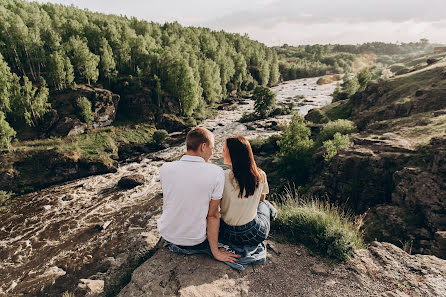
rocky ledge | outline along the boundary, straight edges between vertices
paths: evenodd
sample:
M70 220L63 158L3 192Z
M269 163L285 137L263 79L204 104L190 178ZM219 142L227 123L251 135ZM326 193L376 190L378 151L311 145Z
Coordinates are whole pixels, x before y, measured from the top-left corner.
M252 266L240 273L230 268L223 263L217 262L206 256L185 256L173 253L161 247L151 258L134 271L131 281L118 295L122 297L143 296L344 296L446 296L446 261L433 256L421 255L410 255L397 247L389 243L374 242L366 249L357 250L355 257L347 263L342 264L330 263L320 257L314 256L304 247L269 241L268 246L268 259L266 265Z

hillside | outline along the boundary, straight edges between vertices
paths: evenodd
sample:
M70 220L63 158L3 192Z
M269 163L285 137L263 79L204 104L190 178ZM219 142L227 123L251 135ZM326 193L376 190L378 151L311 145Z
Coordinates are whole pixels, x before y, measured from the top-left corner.
M323 160L323 150L318 151L313 157L312 178L308 186L309 192L318 195L326 195L333 201L347 205L357 214L367 213L364 230L366 239L392 242L411 251L432 254L445 258L446 202L446 117L446 62L444 55L407 61L409 66L403 74L397 74L386 80L370 81L364 91L358 92L347 99L335 102L318 111L314 110L307 115L306 119L316 122L346 118L351 120L357 125L359 133L352 135L353 145L342 150L328 163Z

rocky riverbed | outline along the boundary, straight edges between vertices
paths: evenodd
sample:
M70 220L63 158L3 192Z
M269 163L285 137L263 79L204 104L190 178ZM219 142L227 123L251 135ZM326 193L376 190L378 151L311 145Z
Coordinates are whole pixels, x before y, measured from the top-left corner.
M151 249L157 241L155 217L161 212L161 190L158 177L158 169L164 162L179 159L186 148L181 144L150 154L144 155L140 162L134 162L120 165L116 172L84 178L18 197L16 203L0 214L0 280L0 295L15 296L59 296L66 291L73 292L79 296L84 296L91 286L104 290L110 294L115 294L129 279L129 274L135 266L147 256L147 251ZM244 100L220 111L214 118L204 121L201 125L213 131L216 138L215 152L212 162L222 165L220 154L224 139L231 135L242 135L248 138L265 137L279 132L269 128L268 120L252 123L248 130L247 125L237 122L245 112L253 112L253 100ZM310 109L330 103L331 99L330 95L335 87L335 83L321 86L316 85L317 77L286 82L274 88L279 104L295 104L297 109L304 114ZM117 185L121 178L133 175L142 184L130 189L123 189ZM274 121L286 121L290 116L280 116Z

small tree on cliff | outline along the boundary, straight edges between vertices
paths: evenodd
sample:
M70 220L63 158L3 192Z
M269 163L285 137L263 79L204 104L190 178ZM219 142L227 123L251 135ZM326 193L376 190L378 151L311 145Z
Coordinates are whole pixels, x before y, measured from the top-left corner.
M9 123L5 120L5 116L3 112L1 110L0 112L0 148L5 148L9 150L12 139L15 137L16 133L13 128L10 127Z
M267 117L276 106L276 97L274 93L267 87L263 86L257 86L254 91L253 94L253 98L255 101L255 111L259 116L263 118Z

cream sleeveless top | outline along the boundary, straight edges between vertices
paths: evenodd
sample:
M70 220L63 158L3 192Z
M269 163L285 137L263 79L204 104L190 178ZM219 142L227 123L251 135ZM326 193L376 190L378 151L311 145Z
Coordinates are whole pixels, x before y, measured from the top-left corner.
M231 169L227 169L225 172L225 181L220 213L223 220L226 224L233 226L241 226L253 220L257 214L257 208L262 194L269 194L269 189L265 173L262 170L263 180L255 191L254 194L248 197L244 197L240 198L239 193L240 193L240 189Z

